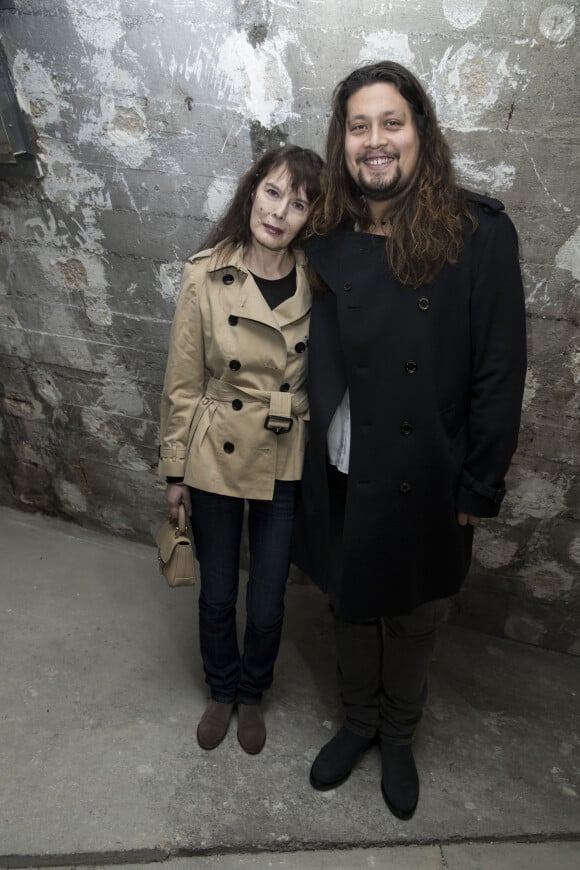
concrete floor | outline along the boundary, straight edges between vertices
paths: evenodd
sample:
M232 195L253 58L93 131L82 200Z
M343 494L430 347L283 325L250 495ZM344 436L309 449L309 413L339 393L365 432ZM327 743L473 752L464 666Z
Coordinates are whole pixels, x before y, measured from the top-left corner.
M341 789L318 793L308 785L308 769L320 747L339 726L329 614L323 596L311 586L289 585L285 628L275 684L267 699L268 742L260 756L248 757L237 744L235 722L222 746L209 754L198 747L194 731L207 699L197 648L196 589L168 590L157 572L155 550L57 521L0 508L0 663L0 866L144 864L169 860L179 870L251 868L388 868L407 870L502 868L513 870L566 870L580 867L580 659L448 627L442 628L432 671L430 696L415 747L423 787L418 812L410 822L396 820L381 799L379 750L371 750Z

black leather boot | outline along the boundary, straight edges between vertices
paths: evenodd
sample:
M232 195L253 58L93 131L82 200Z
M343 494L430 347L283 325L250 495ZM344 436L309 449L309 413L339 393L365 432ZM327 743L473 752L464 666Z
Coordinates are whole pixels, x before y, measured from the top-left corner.
M381 790L384 799L391 812L398 818L404 820L410 819L414 813L419 799L419 779L411 745L407 744L402 745L390 743L383 739L381 740L382 772Z
M317 790L329 790L338 786L347 779L358 760L370 747L376 743L376 737L367 738L359 736L344 725L340 730L320 751L312 766L310 773L310 783Z

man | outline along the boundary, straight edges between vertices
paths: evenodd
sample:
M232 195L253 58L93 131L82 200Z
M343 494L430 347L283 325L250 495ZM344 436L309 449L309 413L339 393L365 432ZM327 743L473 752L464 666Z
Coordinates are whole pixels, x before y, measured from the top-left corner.
M309 341L310 434L297 527L295 560L329 595L335 621L339 682L346 723L317 756L309 776L315 789L330 789L344 781L362 754L380 739L383 798L397 818L411 818L418 802L419 784L411 743L425 701L427 676L441 601L459 590L470 565L473 530L480 518L497 516L504 493L504 478L516 446L525 371L525 318L516 233L500 202L461 190L455 183L449 150L425 91L412 73L394 62L383 62L357 69L336 87L328 137L325 191L314 218L316 236L306 244L306 253L321 285L314 298Z

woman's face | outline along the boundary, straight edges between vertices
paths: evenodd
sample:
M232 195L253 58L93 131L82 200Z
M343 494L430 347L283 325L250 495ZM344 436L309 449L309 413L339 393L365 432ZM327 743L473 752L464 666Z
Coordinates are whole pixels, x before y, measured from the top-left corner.
M310 204L303 188L296 191L292 189L290 176L285 163L269 171L255 189L250 217L250 228L254 244L274 252L281 251L289 247L306 222L310 211Z

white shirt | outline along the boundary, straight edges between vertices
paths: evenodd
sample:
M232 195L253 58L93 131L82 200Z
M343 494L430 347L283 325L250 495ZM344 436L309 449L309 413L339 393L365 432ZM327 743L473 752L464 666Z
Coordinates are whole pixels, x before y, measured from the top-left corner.
M341 473L348 474L349 466L351 435L351 426L349 392L347 388L343 397L333 416L327 432L327 451L330 464L334 465Z

